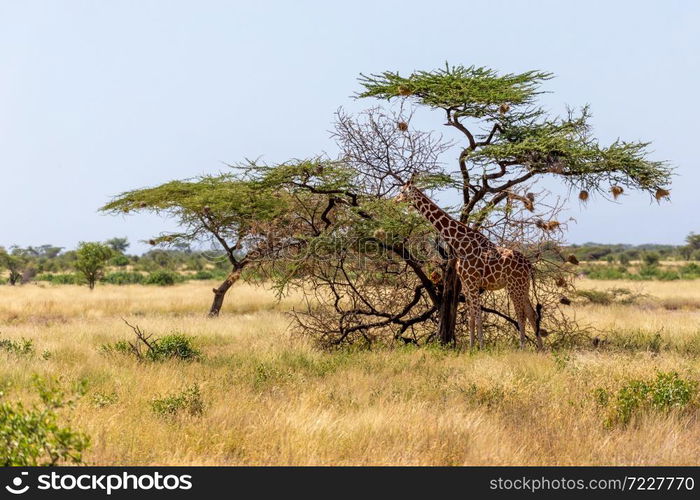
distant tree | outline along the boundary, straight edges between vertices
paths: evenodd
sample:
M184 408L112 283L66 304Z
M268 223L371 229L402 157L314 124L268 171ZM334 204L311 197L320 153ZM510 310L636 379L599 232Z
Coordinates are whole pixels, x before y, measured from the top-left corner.
M254 263L261 263L292 242L283 236L293 233L294 221L288 209L289 198L251 181L246 181L229 174L223 174L216 176L205 176L188 180L168 182L157 187L140 189L122 193L99 210L114 214L125 214L139 212L149 212L164 215L175 220L182 231L162 234L148 241L153 245L173 246L187 249L191 243L212 243L220 250L215 256L212 251L211 260L221 261L221 253L228 264L229 274L219 286L213 289L214 298L208 315L218 317L227 291L240 277L244 269Z
M0 266L9 272L8 283L13 286L21 280L27 261L26 257L20 252L18 252L16 247L9 252L8 252L2 247L0 247Z
M75 263L75 269L85 280L92 291L97 281L104 275L104 271L110 258L113 256L113 250L107 245L97 242L81 242L78 247L77 252L77 259Z
M628 266L630 263L630 259L629 255L625 252L619 254L618 259L619 263L623 266Z
M115 237L105 241L105 244L111 248L114 252L124 254L130 245L127 237Z
M661 259L660 253L656 252L645 252L642 257L644 264L650 267L653 267L658 265Z
M685 239L686 245L679 248L679 252L682 257L686 260L690 260L693 256L696 251L700 250L700 234L696 234L691 231Z

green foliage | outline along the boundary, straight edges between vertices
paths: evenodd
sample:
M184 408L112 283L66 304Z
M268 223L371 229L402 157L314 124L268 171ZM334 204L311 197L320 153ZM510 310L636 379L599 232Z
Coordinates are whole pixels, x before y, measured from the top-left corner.
M184 412L189 415L197 417L203 415L205 408L205 404L198 384L193 384L179 392L162 397L154 398L151 402L151 409L153 413L161 417L168 418L172 418Z
M636 303L643 295L635 293L626 288L613 288L605 290L596 290L588 289L576 290L576 296L584 299L591 303L601 305L609 305L613 303L617 303L627 305Z
M647 252L643 254L643 261L646 266L653 267L658 265L661 259L661 256L656 252Z
M77 258L75 265L75 269L84 279L87 283L90 289L94 289L95 283L104 275L104 271L108 261L112 257L113 253L111 248L101 243L95 242L81 242L76 252Z
M116 237L105 241L105 245L111 248L115 253L119 254L123 254L127 249L130 245L126 237Z
M67 400L63 391L58 387L57 382L47 382L39 378L35 378L35 383L43 405L37 405L27 408L21 403L0 402L0 466L38 466L57 465L61 463L71 463L78 464L82 462L82 453L89 445L89 439L86 435L67 426L59 425L56 409L72 405L72 400Z
M92 397L92 405L97 408L102 408L116 404L119 400L119 395L115 392L106 393L100 392L95 392Z
M632 380L622 386L615 395L604 389L597 389L595 395L598 404L605 407L609 407L609 413L606 419L606 425L622 424L627 425L634 416L647 412L667 412L673 409L678 410L683 410L695 404L698 386L696 381L681 378L677 372L658 372L655 379L645 380Z
M111 355L115 354L132 356L141 361L160 362L173 359L184 361L196 361L202 359L202 353L194 344L194 338L180 333L172 333L161 338L153 339L149 337L137 337L136 343L125 340L104 344L100 346L100 352L106 355Z
M460 116L480 117L497 115L502 104L513 104L527 105L533 103L534 97L542 92L537 89L540 83L552 77L550 73L531 71L519 74L498 75L494 70L482 67L446 66L445 68L434 71L417 71L407 77L401 77L398 73L390 72L369 76L361 75L360 82L365 89L358 97L376 97L382 99L389 99L402 96L410 96L416 98L420 103L433 108L450 109L457 109Z
M116 255L116 256L111 259L110 258L109 264L113 266L122 267L123 267L127 266L130 262L129 258L127 256L123 255Z
M117 272L109 273L104 276L101 281L111 284L118 285L139 284L144 282L146 278L143 274L137 272L119 271Z
M17 356L30 356L34 354L35 349L32 340L23 339L19 340L5 339L0 339L0 351L8 353Z
M184 280L184 278L178 273L172 271L164 270L158 270L149 274L146 278L144 282L146 284L164 286L170 286L175 284Z
M151 188L140 189L122 193L111 202L102 207L101 211L116 214L132 213L143 211L166 215L175 219L185 231L162 235L153 239L152 244L164 244L189 243L208 233L215 234L225 239L237 239L254 230L254 226L261 221L272 221L283 215L286 207L285 199L256 182L241 180L230 174L223 174L215 176L204 176L189 180L173 181Z
M81 277L71 273L62 273L58 274L48 273L44 273L36 276L34 279L38 281L45 281L49 282L53 284L77 284L81 282Z
M202 355L200 351L194 346L192 337L178 333L174 333L163 337L153 342L153 348L147 352L147 358L153 361L162 361L170 359L176 359L184 361L192 361L200 359Z
M406 77L390 72L367 76L361 74L360 83L365 89L358 97L374 97L382 99L403 98L412 99L422 105L447 111L449 125L466 130L459 120L463 117L483 119L485 129L499 131L495 136L478 138L469 133L470 146L462 158L480 169L488 169L499 163L510 166L511 173L516 171L528 178L535 174L557 174L566 184L588 190L606 191L613 185L643 190L653 194L670 183L672 169L664 162L647 160L649 143L617 141L608 146L601 146L591 134L589 109L585 106L579 115L570 110L564 118L550 118L544 110L534 106L534 99L543 92L538 88L552 74L537 71L500 75L491 69L448 65L443 69L432 71L417 71Z

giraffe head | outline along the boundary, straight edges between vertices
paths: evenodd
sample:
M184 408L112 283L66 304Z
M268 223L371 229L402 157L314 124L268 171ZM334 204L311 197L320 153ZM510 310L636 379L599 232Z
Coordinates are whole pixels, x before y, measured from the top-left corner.
M414 186L414 180L416 175L414 173L410 179L401 186L399 190L399 194L393 199L398 203L405 202L411 200L411 192Z

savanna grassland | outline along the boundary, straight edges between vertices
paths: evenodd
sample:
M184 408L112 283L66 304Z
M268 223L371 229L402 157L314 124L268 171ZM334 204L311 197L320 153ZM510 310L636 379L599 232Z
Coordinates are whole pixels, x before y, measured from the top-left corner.
M0 339L32 341L25 353L0 349L0 378L5 400L31 404L38 399L31 381L33 376L58 377L64 387L83 387L74 407L57 409L61 423L90 435L90 446L82 456L86 464L113 465L207 464L288 465L435 464L513 465L634 464L700 464L700 415L696 385L700 378L700 281L640 282L582 280L578 286L590 290L628 289L634 296L632 300L577 300L570 308L582 322L595 326L598 345L543 353L494 348L478 352L444 350L436 347L378 347L371 350L321 351L306 339L289 334L287 312L300 299L289 296L278 302L270 291L240 282L231 289L220 319L207 320L211 283L186 283L169 287L99 285L92 293L85 287L49 284L0 287ZM134 356L103 347L135 336L121 318L157 337L177 332L189 336L202 356L193 360L138 361Z

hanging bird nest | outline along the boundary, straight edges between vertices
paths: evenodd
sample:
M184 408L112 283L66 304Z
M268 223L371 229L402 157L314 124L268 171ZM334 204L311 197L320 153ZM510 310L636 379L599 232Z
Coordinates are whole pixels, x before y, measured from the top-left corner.
M567 286L567 283L565 279L561 277L559 277L555 282L556 286L563 288Z
M402 96L408 96L412 95L412 93L410 89L404 86L399 86L398 90L398 94Z
M499 112L500 114L504 114L508 112L510 108L509 104L505 103L502 103L499 108Z
M655 195L656 200L659 201L663 198L665 198L669 197L670 193L670 191L662 188L660 188L656 190Z
M398 122L397 126L400 131L404 132L408 130L408 125L406 122L400 121L402 122Z
M148 241L149 245L154 246L156 245L156 241L152 239L151 239Z
M537 227L545 231L553 231L560 227L560 222L553 220L548 221L538 220L535 224Z
M624 192L624 191L622 187L616 185L611 187L611 192L615 200L616 199Z
M578 265L579 263L579 262L575 255L572 254L567 257L566 261L574 265Z
M531 198L527 196L521 196L515 193L509 192L508 195L508 201L517 200L521 202L528 211L534 212L534 206L533 199L534 201L534 196Z
M581 190L578 196L579 200L585 203L589 198L589 192L585 190Z

